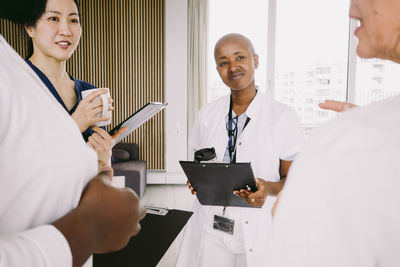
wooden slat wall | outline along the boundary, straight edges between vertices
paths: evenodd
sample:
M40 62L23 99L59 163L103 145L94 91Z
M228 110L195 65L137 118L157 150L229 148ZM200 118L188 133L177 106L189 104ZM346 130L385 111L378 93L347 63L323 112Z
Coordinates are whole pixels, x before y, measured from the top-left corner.
M7 21L9 20L0 19L0 32L3 36L14 49L24 58L26 58L28 51L28 36L25 32L23 26L14 24L14 23Z
M149 101L164 102L165 97L164 68L164 4L162 0L80 0L81 8L82 37L79 47L68 62L67 69L73 76L91 83L99 87L109 87L114 103L113 122L110 127L112 127L137 110ZM140 159L146 160L148 169L157 170L165 169L165 120L164 112L161 112L130 135L122 142L134 142L139 144ZM0 32L24 58L27 53L27 37L22 28L7 21L0 20Z

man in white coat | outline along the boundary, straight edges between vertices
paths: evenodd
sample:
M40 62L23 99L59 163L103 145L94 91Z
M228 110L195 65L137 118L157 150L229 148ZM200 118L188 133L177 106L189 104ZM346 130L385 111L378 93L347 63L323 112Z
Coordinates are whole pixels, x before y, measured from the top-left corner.
M208 267L212 266L225 267L263 266L264 250L267 238L267 230L271 222L271 208L274 202L276 194L281 190L293 158L303 145L304 137L298 118L294 110L259 92L255 84L254 73L258 65L258 58L250 41L245 37L239 34L229 34L222 37L216 44L214 54L218 72L223 81L231 90L231 94L203 107L200 112L191 134L190 143L195 150L215 147L218 161L231 162L251 162L257 180L258 192L250 193L243 189L235 193L256 208L225 207L219 206L203 206L196 200L193 207L194 215L186 229L182 246L176 266L182 267L193 266ZM223 217L231 221L234 226L234 232L230 233L213 228L213 224L219 218L214 215ZM228 134L227 127L235 132L233 136Z

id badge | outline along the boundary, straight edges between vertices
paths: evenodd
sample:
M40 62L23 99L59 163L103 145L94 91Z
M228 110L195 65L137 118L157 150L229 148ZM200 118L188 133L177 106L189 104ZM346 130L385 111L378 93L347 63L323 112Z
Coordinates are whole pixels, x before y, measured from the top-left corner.
M214 215L214 217L213 228L229 234L233 234L234 232L234 220L232 220L228 218L216 215Z

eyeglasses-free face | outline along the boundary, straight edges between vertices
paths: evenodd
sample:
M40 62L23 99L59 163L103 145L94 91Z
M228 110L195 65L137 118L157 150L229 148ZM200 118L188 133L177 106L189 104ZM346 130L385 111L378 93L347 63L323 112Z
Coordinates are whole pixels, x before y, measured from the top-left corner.
M82 31L77 6L73 0L48 0L44 14L40 17L35 26L30 27L26 27L26 31L32 39L34 50L34 54L51 58L60 61L64 61L70 58L70 57L77 47L79 43Z

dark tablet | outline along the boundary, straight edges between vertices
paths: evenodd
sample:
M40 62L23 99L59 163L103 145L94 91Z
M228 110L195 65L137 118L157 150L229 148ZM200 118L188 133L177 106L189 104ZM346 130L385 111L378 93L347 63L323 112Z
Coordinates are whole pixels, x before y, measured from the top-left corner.
M180 161L180 164L183 169L185 174L197 193L196 195L199 201L202 205L223 206L253 207L241 198L233 194L233 190L245 189L247 184L253 191L257 190L255 179L251 166L251 163L197 163L189 161Z
M131 133L145 122L148 120L167 106L167 103L151 102L148 103L126 119L111 130L109 132L110 136L111 135L115 134L116 131L122 127L126 126L128 129L128 131L120 135L116 141L116 143L120 142L120 141Z

